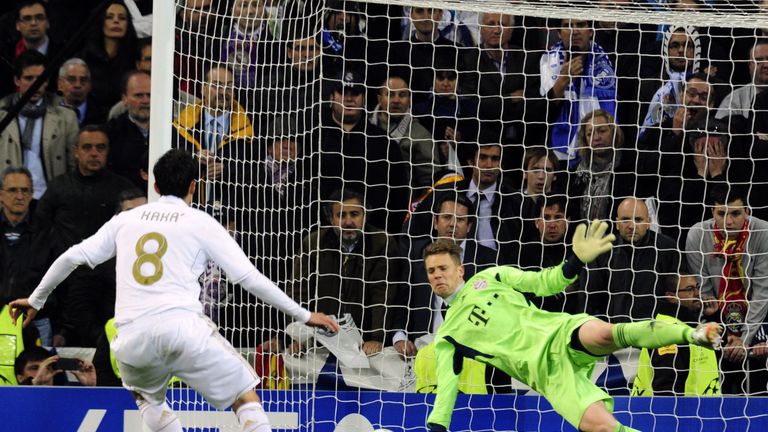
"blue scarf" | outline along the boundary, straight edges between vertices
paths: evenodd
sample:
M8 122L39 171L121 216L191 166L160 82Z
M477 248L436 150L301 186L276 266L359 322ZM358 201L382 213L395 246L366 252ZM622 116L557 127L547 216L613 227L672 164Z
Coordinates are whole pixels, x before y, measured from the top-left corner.
M602 109L610 113L615 117L616 109L616 78L614 69L609 58L601 46L593 42L585 59L583 77L574 78L566 88L562 108L557 120L551 127L551 136L550 145L558 154L559 159L569 159L569 166L573 167L577 165L579 160L578 152L577 133L582 118L587 114L597 109ZM541 80L540 94L545 97L559 76L566 57L566 52L562 40L555 44L540 59Z

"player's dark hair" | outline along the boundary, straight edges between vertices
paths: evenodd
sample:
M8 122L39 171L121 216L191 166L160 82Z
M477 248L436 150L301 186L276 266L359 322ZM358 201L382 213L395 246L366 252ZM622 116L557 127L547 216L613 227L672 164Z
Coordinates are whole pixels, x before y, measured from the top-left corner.
M423 258L425 261L427 257L435 255L445 254L449 254L455 263L459 265L461 264L461 247L452 240L442 239L434 242L426 246L423 252Z
M42 361L52 356L52 354L47 350L41 347L32 345L24 349L15 360L14 369L15 374L19 375L23 374L24 369L29 362Z
M194 159L191 154L183 150L177 149L173 149L166 152L155 164L153 170L156 185L161 195L175 196L179 198L185 198L188 192L190 183L198 178L198 164Z

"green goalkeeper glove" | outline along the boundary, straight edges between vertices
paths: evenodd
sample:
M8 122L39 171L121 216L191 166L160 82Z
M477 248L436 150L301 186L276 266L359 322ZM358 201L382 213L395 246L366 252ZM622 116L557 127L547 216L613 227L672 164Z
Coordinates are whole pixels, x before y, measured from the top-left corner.
M615 237L613 234L604 235L608 228L608 223L603 221L593 220L588 229L586 224L579 224L576 229L573 239L573 253L585 264L592 262L600 255L610 250Z

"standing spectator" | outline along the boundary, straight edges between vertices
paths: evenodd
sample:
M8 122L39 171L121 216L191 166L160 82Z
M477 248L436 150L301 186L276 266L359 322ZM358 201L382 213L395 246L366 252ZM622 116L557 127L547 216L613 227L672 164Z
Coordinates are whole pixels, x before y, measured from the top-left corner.
M362 332L363 352L370 355L381 351L386 336L387 311L391 297L395 291L393 284L399 272L397 256L398 250L394 239L366 223L366 210L363 196L350 190L339 190L332 194L324 207L332 226L318 228L305 237L302 248L306 253L296 262L293 279L299 284L291 294L299 304L309 304L311 309L340 317L348 312L357 326Z
M446 160L442 160L438 147L432 139L431 133L422 126L418 119L411 116L411 91L405 78L395 75L390 75L379 88L377 96L378 104L370 117L370 123L387 131L389 138L398 145L404 162L410 167L409 172L410 185L413 193L412 199L418 197L434 184L437 173L446 170L456 172L461 171L454 147L448 147L448 156Z
M58 81L58 87L63 97L61 104L74 110L78 118L78 122L81 127L88 124L103 124L106 120L107 112L105 107L98 104L90 95L92 87L90 71L87 64L81 59L77 58L71 58L63 63L59 70Z
M177 9L178 13L176 23L177 32L174 65L174 76L179 78L178 88L182 91L199 96L198 84L201 80L206 69L205 58L220 58L222 44L213 42L213 37L222 29L216 29L216 23L221 21L214 18L218 11L219 3L212 0L183 0Z
M616 113L616 79L613 66L603 48L593 41L592 22L573 19L563 19L558 32L560 39L541 57L540 64L541 87L540 95L548 99L548 122L551 126L550 145L555 151L559 159L567 162L569 167L574 167L579 161L577 132L581 124L580 120L590 112L600 109L615 117Z
M52 242L58 254L93 234L114 215L120 192L134 187L128 180L109 171L106 167L109 142L106 130L102 126L88 125L80 132L79 141L75 149L77 169L54 179L35 210L41 222L53 228ZM70 346L85 346L94 347L105 322L114 315L114 277L115 267L105 264L92 269L78 269L68 280L68 291L66 300L62 305L64 330L63 335Z
M635 164L632 151L624 149L624 138L622 129L617 125L612 115L604 110L596 110L585 115L581 121L581 126L577 135L581 157L578 165L570 175L567 194L578 203L575 213L575 219L580 222L598 219L604 220L610 218L616 205L622 198L641 194L635 188L636 178L634 171Z
M20 113L0 135L0 161L4 161L3 167L23 165L29 169L32 174L33 184L33 199L40 199L52 179L69 171L73 166L70 151L77 142L78 125L77 116L71 109L60 106L50 94L45 93L47 85L43 84L23 108ZM5 115L10 106L16 104L46 68L46 57L35 50L28 50L21 54L15 63L15 82L19 91L0 100L0 117Z
M251 177L249 162L254 160L254 148L252 141L255 136L254 128L245 110L234 98L234 75L230 69L220 66L213 66L205 73L202 85L202 98L200 104L190 106L182 112L173 124L175 131L173 138L174 146L188 150L196 155L201 165L200 182L195 202L209 211L217 211L223 206L234 206L239 195L235 191L239 188L245 188Z
M715 396L720 395L719 369L714 351L693 345L672 345L654 349L642 348L638 365L638 371L633 384L632 396ZM698 325L700 313L706 315L716 308L716 303L707 298L700 298L700 286L695 275L664 275L657 287L657 313L654 319L660 322L673 322L693 326Z
M426 334L435 334L442 320L441 310L443 303L441 299L433 294L429 285L422 255L424 248L436 239L449 239L459 245L462 251L461 262L464 267L465 275L472 276L477 272L496 264L496 252L479 244L470 235L474 222L474 205L466 195L450 191L440 191L436 197L433 221L433 237L413 241L408 256L410 265L403 268L404 272L402 280L408 282L400 286L390 308L391 312L390 328L398 329L393 338L393 345L398 352L405 356L413 356L416 352L414 340Z
M650 230L650 217L648 209L644 201L631 197L623 200L616 210L616 224L619 235L610 253L601 256L587 268L586 275L582 275L587 294L586 305L586 312L592 315L605 316L611 322L624 322L651 319L656 316L656 292L660 283L659 276L666 274L676 274L679 270L680 258L675 242L668 237Z
M112 0L103 11L102 19L97 22L79 56L89 65L91 71L94 100L103 106L110 107L120 99L120 81L124 74L133 69L136 58L137 37L126 6L121 0Z
M10 166L3 171L1 180L0 203L2 207L0 214L0 229L3 235L0 241L0 304L4 305L13 299L27 297L36 287L49 264L53 261L49 230L41 227L30 205L32 201L32 175L26 167ZM32 322L39 332L41 343L45 346L53 346L53 333L51 320L57 305L54 297L47 304L42 316Z
M57 54L62 47L57 41L48 36L49 24L46 1L40 0L25 0L17 2L16 11L16 30L20 36L19 40L9 41L9 45L0 47L0 95L6 95L14 90L11 79L15 75L12 66L17 58L24 52L28 50L35 50L49 58ZM55 90L55 81L52 81L51 90Z
M141 176L141 171L148 172L147 158L143 156L148 152L150 112L151 80L149 74L139 71L132 71L125 75L122 84L122 102L127 107L127 111L108 122L106 127L109 135L111 147L108 160L108 166L110 170L130 180L134 185L142 190L147 191L147 181Z
M480 28L480 44L476 47L461 50L461 68L463 72L460 81L460 92L464 94L475 95L479 98L479 116L482 123L502 122L502 143L521 144L525 135L532 133L524 121L540 121L544 118L535 116L544 111L534 112L538 97L536 91L540 82L536 72L536 59L521 47L511 43L515 22L515 16L495 13L480 13L478 17ZM510 157L514 166L518 166L522 158L522 152L515 149L516 154Z
M540 270L561 263L571 251L567 243L568 226L570 221L567 210L567 198L561 195L541 197L538 202L538 214L535 220L535 226L539 236L538 241L524 243L521 248L519 267L524 270ZM578 313L584 296L580 290L581 284L578 278L562 292L551 296L540 297L527 294L528 299L541 309L554 312Z
M748 119L753 118L755 110L755 100L757 95L763 93L768 86L768 39L757 39L749 54L749 69L752 82L736 89L725 98L720 105L716 115L718 119L733 115L740 115Z
M688 233L686 248L689 270L702 275L701 295L716 297L720 307L716 319L725 325L724 347L722 353L721 369L723 373L722 394L742 394L749 391L744 375L746 354L745 347L751 345L753 338L766 318L768 307L768 278L763 276L768 272L768 222L750 216L746 192L742 188L720 185L711 189L709 200L712 206L712 218L694 225ZM763 360L761 368L766 368Z
M324 108L321 117L321 137L313 137L313 144L319 144L319 149L313 149L313 153L319 154L321 198L325 200L335 190L351 188L363 193L368 222L393 234L400 232L408 206L408 168L402 160L398 145L389 140L386 131L368 122L365 112L365 89L362 76L356 71L348 71L336 78L333 91L330 96L330 104Z

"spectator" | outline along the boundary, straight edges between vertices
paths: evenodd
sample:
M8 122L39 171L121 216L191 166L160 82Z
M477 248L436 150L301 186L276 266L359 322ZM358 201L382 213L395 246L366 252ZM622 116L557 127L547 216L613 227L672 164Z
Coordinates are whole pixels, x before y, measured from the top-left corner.
M424 248L435 239L450 239L460 246L462 251L462 263L467 278L471 278L475 273L495 264L496 252L479 244L470 236L474 222L474 205L466 195L450 191L440 191L436 197L433 221L433 237L415 240L411 245L408 258L411 266L405 266L402 280L408 282L400 286L392 304L390 328L399 330L393 335L393 345L400 354L409 357L416 355L415 339L427 334L434 335L442 322L441 310L443 306L442 299L434 295L429 285L422 255Z
M221 29L217 29L215 25L221 21L214 18L218 11L219 3L212 0L183 0L177 10L176 28L185 36L176 38L176 44L174 64L174 76L179 78L178 86L180 90L200 97L198 84L203 78L205 70L208 66L204 63L206 58L221 58L221 43L213 43L213 39Z
M62 374L64 370L59 368L57 363L62 357L52 354L43 348L36 346L27 347L16 359L15 364L15 369L17 382L21 385L50 386L55 385L67 385L66 375ZM77 370L72 371L80 384L84 386L96 386L96 375L94 367L90 361L84 360L79 360L81 367Z
M604 254L586 268L583 278L587 294L586 311L590 315L605 316L609 322L624 322L651 319L656 316L656 293L660 282L659 275L673 274L679 271L680 257L674 241L668 237L650 230L650 217L648 208L644 201L631 197L623 200L616 210L616 223L618 235L610 254Z
M106 120L107 111L105 107L98 104L90 95L92 87L90 71L88 66L82 59L76 58L71 58L63 63L59 70L58 81L58 87L63 97L61 105L73 109L78 117L78 123L81 127L87 124L103 124Z
M363 196L350 190L334 192L324 207L332 226L318 228L305 237L301 250L307 251L295 265L293 278L299 284L291 293L299 304L310 304L309 309L334 315L338 317L348 313L362 333L363 352L369 355L381 351L385 340L387 319L386 314L391 296L395 291L393 278L400 274L397 257L398 251L395 241L385 233L366 223L366 210Z
M570 252L567 242L568 225L570 221L567 210L567 198L561 195L540 197L537 203L538 211L535 220L535 225L538 235L538 241L524 243L521 248L519 267L524 270L538 270L561 264ZM579 307L583 301L580 279L577 279L561 293L546 297L536 297L532 295L526 296L541 309L553 312L579 313Z
M42 223L53 228L53 233L51 241L57 254L78 243L94 233L113 216L120 192L134 187L128 180L106 169L109 142L106 130L102 126L88 125L80 132L78 144L75 149L77 168L74 172L62 175L54 179L37 206L36 213ZM61 308L64 315L62 319L64 328L62 335L70 346L81 346L94 347L105 321L114 315L115 292L114 287L114 265L105 264L92 269L79 269L67 279L68 292Z
M313 139L313 144L319 144L319 152L315 147L312 152L320 156L320 186L321 198L326 199L334 190L351 188L364 193L365 206L368 211L366 217L369 223L384 229L391 234L399 233L403 223L408 205L408 170L396 143L390 141L384 130L368 122L365 113L365 89L362 76L356 71L349 71L335 78L333 91L330 96L330 104L324 108L321 118L321 139L317 135Z
M460 168L454 147L448 147L448 157L442 161L438 147L432 139L431 133L424 128L419 121L411 116L411 91L407 81L402 77L395 75L391 75L382 83L377 95L378 104L370 117L370 123L387 131L389 138L398 144L403 160L410 169L409 175L411 188L413 192L412 199L419 196L434 184L437 172L445 170L459 172Z
M642 348L638 365L638 371L633 384L632 396L720 396L720 386L717 359L714 351L694 345L673 345L654 349ZM657 286L657 313L654 319L660 322L672 322L696 326L699 322L699 317L703 309L711 306L716 309L716 303L699 297L700 286L695 275L665 275Z
M0 304L4 305L15 299L28 297L40 281L47 268L53 260L49 231L41 227L30 206L32 199L32 175L26 167L10 166L3 171L1 180L0 203L2 207L0 214L0 229L3 235L0 244ZM57 306L55 298L49 301L41 317L37 317L33 322L39 333L43 346L53 346L53 333L51 319Z
M191 106L184 110L173 123L175 131L173 138L174 146L186 149L197 156L201 165L200 183L195 201L209 211L218 211L223 206L236 206L236 198L241 195L235 192L246 188L246 183L250 181L249 164L243 164L254 160L254 149L251 142L255 136L254 128L245 110L234 98L234 76L231 70L221 66L213 66L205 74L203 83L201 104Z
M264 100L257 96L259 92L253 90L265 88L270 75L269 70L280 56L277 49L278 45L276 36L271 33L268 23L265 7L266 0L233 0L231 9L232 23L221 53L221 63L233 69L235 87L238 91L236 98L245 107L248 112L254 112L258 115L266 114L270 111ZM209 44L215 43L209 40Z
M567 194L576 201L575 220L580 221L590 221L596 219L609 219L617 202L625 197L632 196L641 191L636 191L636 177L634 173L635 164L632 152L624 148L624 138L622 129L617 125L613 116L604 110L596 110L585 115L581 120L581 126L577 135L581 157L578 165L570 175Z
M367 38L364 32L371 20L364 17L357 2L341 0L327 0L325 5L322 31L323 37L323 70L330 78L350 69L363 70L370 64L384 62L381 56L385 54L389 44L389 40L381 41L386 47L380 48ZM373 78L373 83L380 80ZM367 58L370 52L371 58ZM388 17L383 18L388 21Z
M768 39L757 39L749 54L749 69L752 82L737 89L724 98L719 107L716 117L719 119L733 115L740 115L748 119L753 117L755 110L755 100L757 95L763 93L768 86Z
M526 122L542 121L544 117L537 117L543 110L535 113L537 100L536 90L539 86L539 79L536 72L536 63L532 56L521 47L511 43L515 22L515 16L493 13L480 13L478 17L480 28L480 44L474 49L461 49L461 69L467 73L460 78L460 92L464 94L475 95L479 98L479 116L482 122L498 122L500 119L503 125L501 142L519 144L531 130L526 131ZM511 157L515 166L521 161L522 152Z
M12 121L8 127L0 133L0 160L5 161L3 167L23 165L29 169L32 174L33 184L33 199L40 199L52 179L69 171L73 168L70 151L77 141L78 124L76 115L73 111L58 104L50 94L45 93L47 85L43 84L22 109L18 117ZM8 109L17 103L46 68L46 57L35 50L28 50L21 54L14 65L15 73L14 80L19 91L0 100L0 117L5 115Z
M702 59L701 38L697 28L690 26L670 26L664 34L661 57L664 63L664 67L660 86L651 88L651 86L658 85L656 80L644 80L641 84L641 100L650 101L640 134L641 139L650 126L662 125L674 118L679 107L685 104L684 98L685 84L690 76L700 71ZM654 89L655 93L650 97L646 97Z
M722 394L742 394L749 391L744 375L746 354L745 347L751 345L754 336L765 321L768 308L768 279L762 276L768 271L768 222L750 216L746 192L742 188L720 185L711 189L709 200L712 206L712 218L694 225L689 231L686 243L686 250L689 270L702 275L701 295L717 297L719 309L715 318L725 325L724 347L722 352L721 369L723 373ZM766 366L763 360L761 369Z
M0 62L0 95L6 95L14 90L13 83L11 79L15 74L12 66L18 57L27 50L35 50L49 58L57 54L62 47L55 38L50 38L48 34L49 27L47 2L42 0L21 0L16 6L16 22L15 27L20 37L18 40L10 41L8 45L1 48L0 56L4 61ZM55 81L51 81L51 90L55 90Z
M102 19L97 22L79 56L89 65L92 79L92 96L95 101L105 107L110 107L120 99L120 81L124 74L133 69L136 57L137 36L125 4L120 0L112 0L104 10Z
M578 163L580 158L578 154L578 131L581 119L591 112L600 109L615 117L616 107L616 78L613 65L601 46L592 41L593 35L592 22L573 19L562 19L558 33L561 40L556 43L541 57L540 66L541 84L540 95L546 98L550 105L547 109L549 116L548 122L551 126L550 145L555 151L559 160L567 162L569 167L574 168Z
M441 65L435 70L432 90L425 101L414 105L413 114L424 127L432 133L433 140L437 143L442 160L447 160L451 150L455 151L456 142L469 142L476 141L479 123L477 102L473 97L457 94L459 76L454 65Z
M150 112L151 84L151 78L147 73L139 71L132 71L125 75L122 84L122 102L127 107L127 111L108 122L106 127L110 138L111 148L109 153L108 166L110 170L128 179L137 187L142 190L147 191L147 181L141 175L141 170L148 171L148 165L143 155L148 152Z
M490 248L498 253L497 263L509 263L515 255L510 223L515 212L510 207L510 201L508 197L514 192L507 184L502 181L501 161L502 157L502 144L488 140L474 147L474 153L466 160L471 175L465 176L463 182L458 186L458 190L464 191L476 207L477 217L473 236L479 244Z

